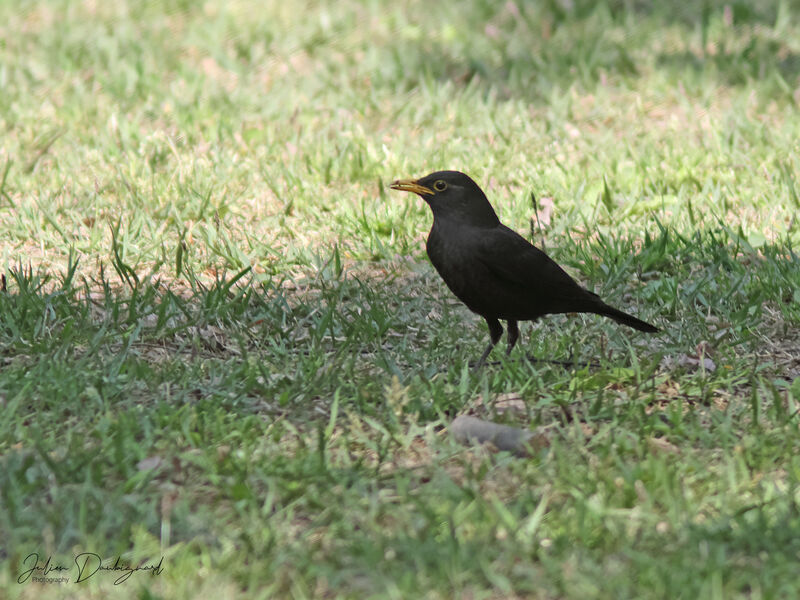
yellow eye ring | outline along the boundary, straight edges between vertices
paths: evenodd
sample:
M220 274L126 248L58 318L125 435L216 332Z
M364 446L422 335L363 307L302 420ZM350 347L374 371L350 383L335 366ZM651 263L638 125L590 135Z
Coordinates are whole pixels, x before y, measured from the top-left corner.
M433 186L436 191L441 192L442 192L447 189L447 184L445 181L441 180L437 180L434 184Z

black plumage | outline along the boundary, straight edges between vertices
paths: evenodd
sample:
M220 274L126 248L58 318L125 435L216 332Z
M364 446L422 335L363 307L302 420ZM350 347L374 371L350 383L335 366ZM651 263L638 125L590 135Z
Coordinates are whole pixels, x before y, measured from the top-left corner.
M519 336L518 321L533 320L547 314L582 312L599 314L641 331L656 332L656 327L608 305L595 294L582 287L548 256L511 229L502 224L481 188L466 174L456 171L438 171L417 180L397 180L390 185L392 189L414 192L424 199L432 209L434 221L425 246L432 263L451 291L472 311L482 316L488 324L491 341L476 364L482 365L502 335L501 319L507 322L507 353L511 352Z

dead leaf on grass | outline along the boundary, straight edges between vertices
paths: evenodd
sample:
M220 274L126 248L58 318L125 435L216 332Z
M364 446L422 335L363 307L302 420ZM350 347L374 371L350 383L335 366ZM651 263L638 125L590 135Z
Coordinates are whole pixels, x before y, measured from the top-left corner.
M535 204L538 209L535 213L532 219L537 227L544 229L548 228L551 223L554 210L554 203L553 198L549 197L535 198Z
M527 406L522 397L514 393L505 393L498 396L494 403L495 412L499 415L508 413L511 414L527 414Z
M648 439L648 445L652 451L664 454L677 454L681 451L679 448L663 438L652 437Z
M136 466L139 471L145 471L152 470L156 468L164 462L163 457L156 455L145 458L138 462Z
M699 343L696 347L694 355L683 353L673 356L665 356L662 360L661 366L666 369L671 369L677 367L683 367L692 372L701 368L706 371L711 372L716 371L716 363L710 358L711 348L707 342L704 341Z

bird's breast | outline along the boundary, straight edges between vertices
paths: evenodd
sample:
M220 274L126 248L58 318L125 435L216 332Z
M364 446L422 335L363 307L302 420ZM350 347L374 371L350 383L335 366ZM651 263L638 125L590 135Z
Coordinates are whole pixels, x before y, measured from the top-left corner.
M426 245L427 253L433 265L451 291L474 312L481 314L487 314L484 300L487 293L486 286L489 281L490 276L485 267L478 259L477 252L480 230L469 228L459 228L455 231L444 231L434 226L429 235Z

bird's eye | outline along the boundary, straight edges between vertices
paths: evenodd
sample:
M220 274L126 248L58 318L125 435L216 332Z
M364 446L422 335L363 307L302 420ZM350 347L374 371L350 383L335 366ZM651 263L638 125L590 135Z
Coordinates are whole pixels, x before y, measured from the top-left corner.
M445 181L441 180L437 180L434 184L433 186L435 190L439 192L443 192L447 187L447 183Z

